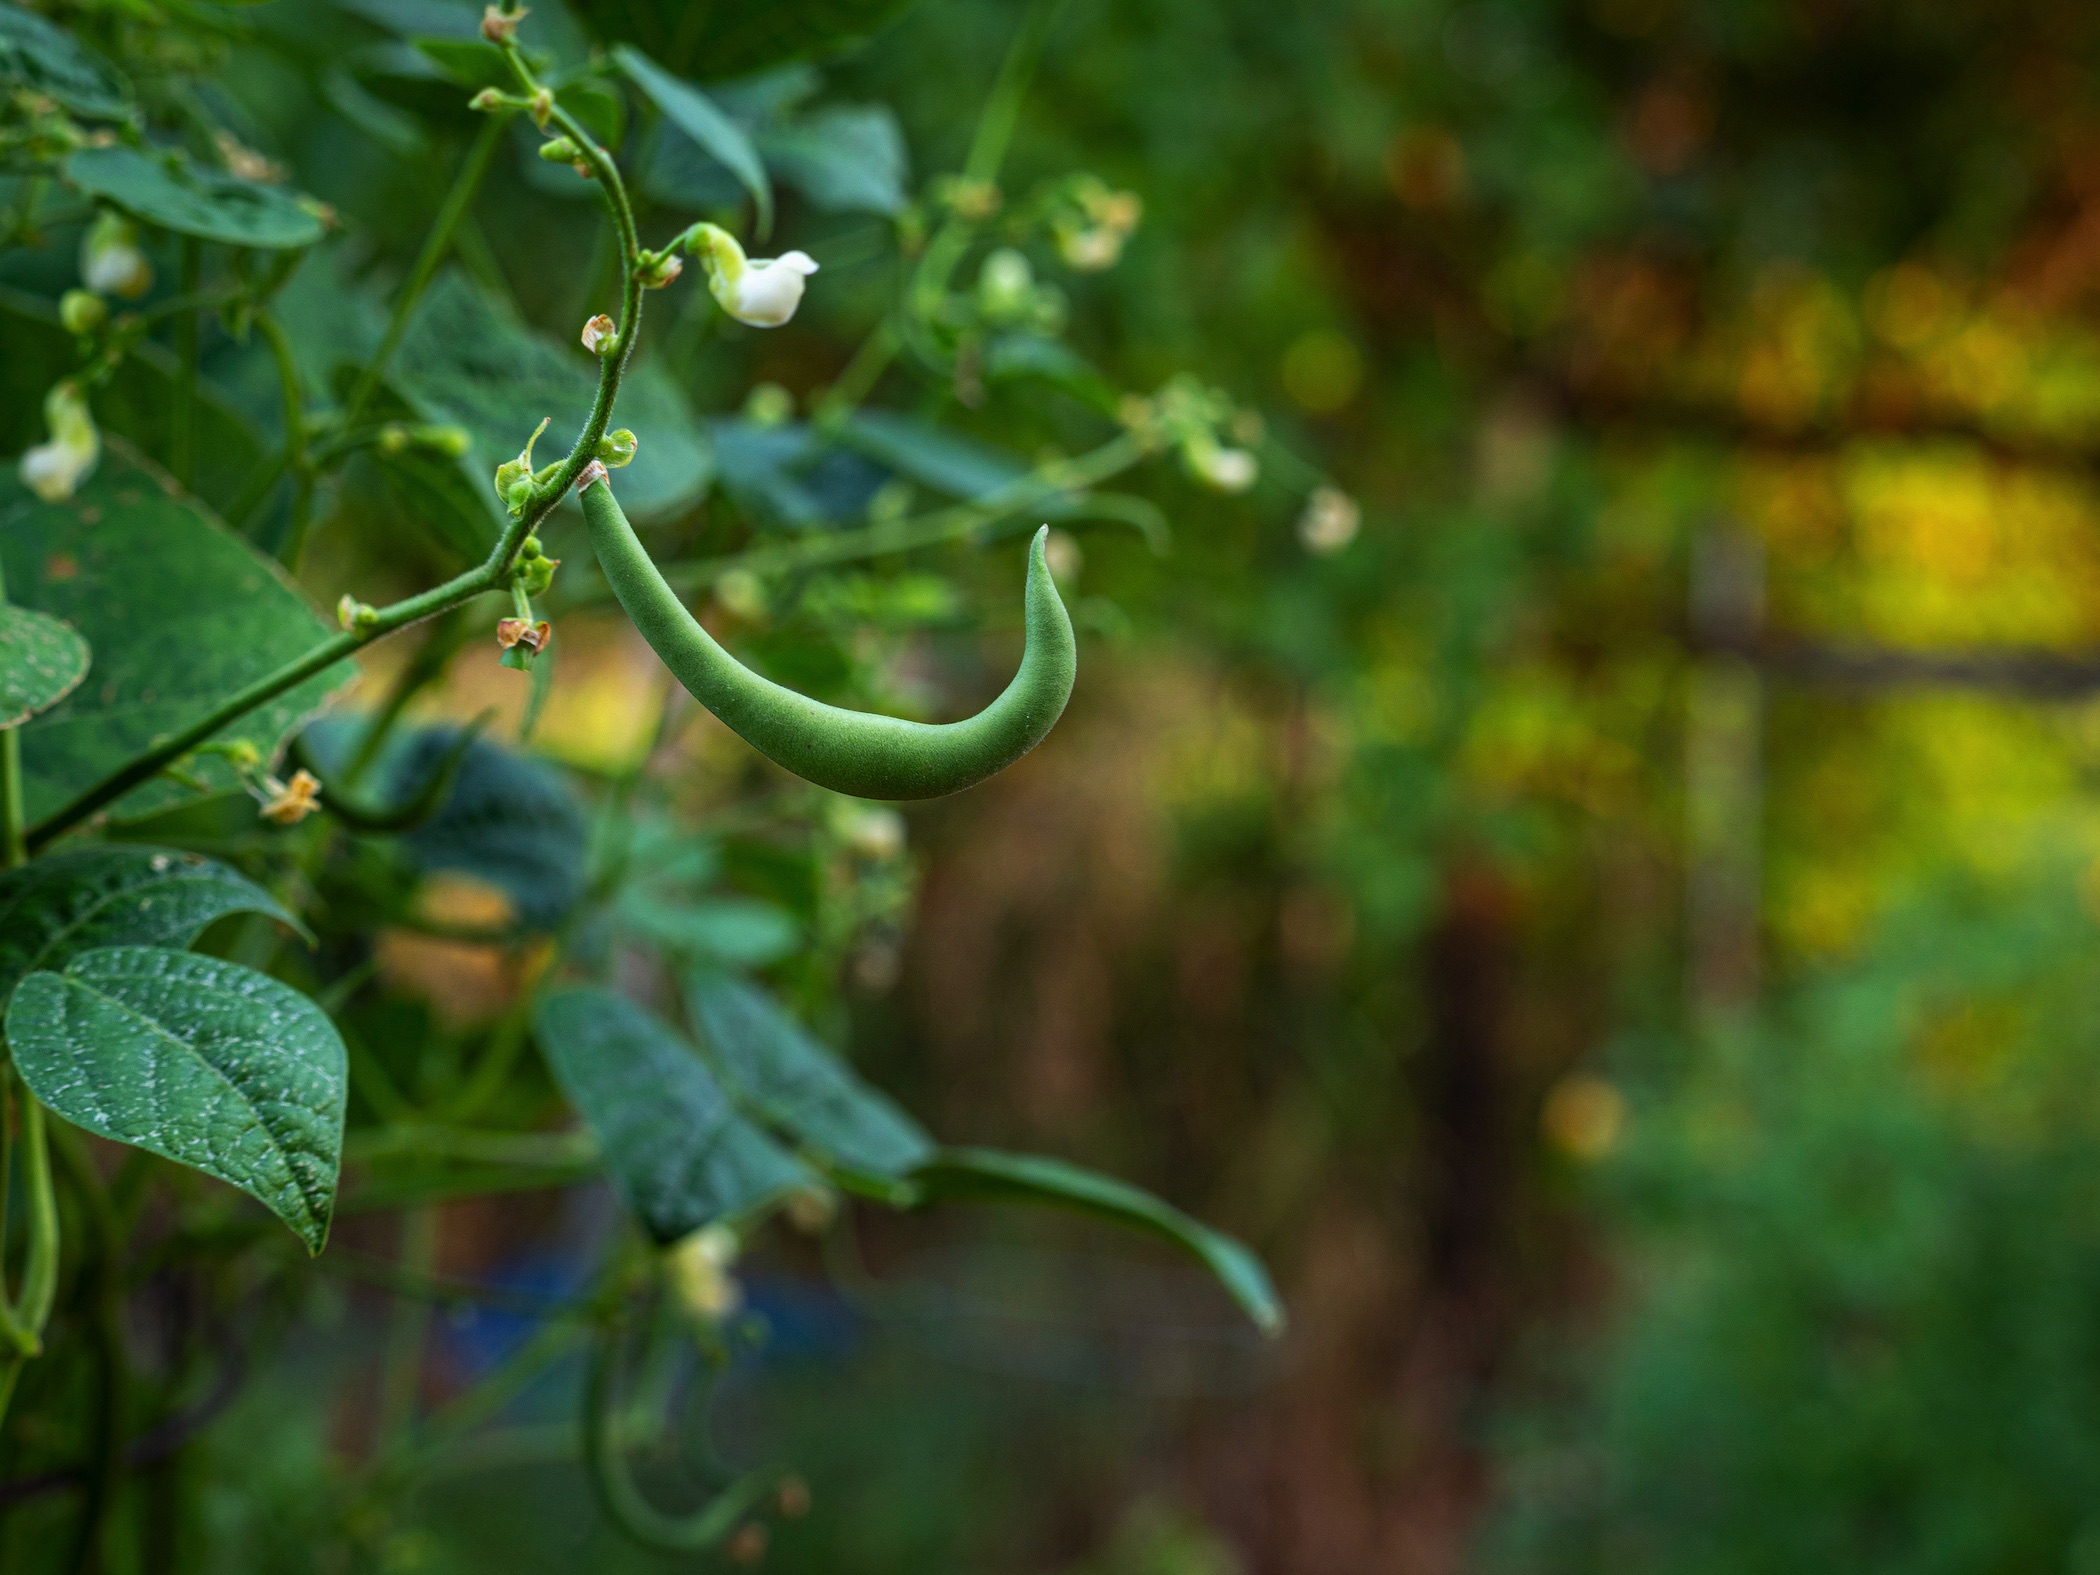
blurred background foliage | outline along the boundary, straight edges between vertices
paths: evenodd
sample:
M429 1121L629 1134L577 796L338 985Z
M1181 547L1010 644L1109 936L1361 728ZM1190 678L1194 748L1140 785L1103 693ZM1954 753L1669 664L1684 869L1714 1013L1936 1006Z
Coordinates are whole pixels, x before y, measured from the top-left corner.
M1008 1569L1111 1575L1356 1572L2100 1569L2100 1123L2094 927L2100 920L2100 498L2100 15L2062 0L1071 0L1055 14L1000 183L1010 200L1077 169L1142 197L1143 219L1114 269L1057 274L1073 347L1139 390L1186 370L1264 413L1261 480L1235 497L1162 473L1145 490L1173 531L1164 557L1133 530L1076 527L1067 582L1086 646L1074 705L1045 748L987 786L889 825L822 810L792 856L725 823L701 948L763 969L937 1132L1059 1152L1129 1176L1251 1240L1277 1271L1294 1322L1280 1350L1261 1349L1180 1269L1062 1229L898 1220L865 1233L884 1286L867 1305L834 1297L791 1243L749 1278L776 1338L713 1408L720 1437L797 1463L816 1503L763 1553L782 1570ZM897 287L889 214L957 167L1023 13L1009 0L923 0L773 110L780 236L824 265L793 325L757 336L661 302L660 397L698 436L654 482L664 540L901 507L895 472L780 462ZM222 115L341 214L350 273L316 255L292 289L357 342L361 280L398 277L477 125L387 66L404 22L389 0L270 0L212 82ZM367 1428L388 1302L347 1287L188 1452L217 1569L311 1569L319 1508ZM871 572L716 582L711 605L786 677L858 703L926 704L1011 593L1008 554L937 551ZM654 1567L597 1532L569 1465L464 1456L427 1476L375 1544L390 1571ZM580 320L608 264L580 202L523 144L505 149L462 237L456 279L545 326ZM426 875L424 933L388 932L356 1039L385 1065L389 1013L476 1033L530 977L533 956L428 932L489 922L486 887ZM653 660L620 623L569 610L533 748L580 781L619 781L655 735L663 693ZM450 563L424 478L374 464L327 498L304 579L320 598ZM441 1213L438 1262L547 1296L606 1208L587 1190ZM1027 458L1087 442L1070 405L1017 399L964 360L946 384L893 374L889 401ZM519 726L528 693L480 635L418 717ZM680 736L677 797L714 813L754 799L747 757L711 723ZM491 1311L437 1327L428 1384L440 1395L520 1334ZM30 442L46 371L11 325L6 420ZM723 170L658 153L659 189L734 208ZM861 151L842 175L793 141L821 116ZM376 697L412 653L379 648L363 682ZM343 1238L385 1255L395 1229L383 1213ZM1305 501L1329 477L1361 511Z

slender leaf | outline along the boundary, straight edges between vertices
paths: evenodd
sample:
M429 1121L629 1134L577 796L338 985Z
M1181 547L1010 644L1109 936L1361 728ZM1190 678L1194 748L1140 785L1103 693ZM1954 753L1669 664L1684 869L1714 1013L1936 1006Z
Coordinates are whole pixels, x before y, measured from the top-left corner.
M1044 1204L1091 1214L1125 1227L1154 1234L1185 1250L1208 1268L1259 1328L1271 1336L1282 1332L1285 1312L1264 1267L1249 1249L1145 1191L1118 1180L1054 1159L973 1148L943 1149L911 1176L925 1203L954 1200Z
M74 624L95 652L91 679L21 729L26 803L32 821L47 814L254 679L301 654L331 632L275 564L113 446L99 471L70 500L48 504L27 491L11 469L0 475L0 554L11 599ZM245 740L270 759L286 735L353 674L347 662L317 675L228 725L217 737ZM191 789L165 778L139 787L119 801L119 814L141 814L189 797ZM211 789L231 788L237 779L221 759L200 756L191 774Z
M126 120L135 114L129 86L110 63L43 17L10 4L0 3L0 88L44 95L75 115L97 120Z
M817 207L831 211L897 214L907 203L908 158L903 134L892 111L877 105L830 106L758 133L756 146L770 168Z
M22 607L0 604L0 728L12 727L51 707L77 687L88 671L91 655L87 642L66 622Z
M935 1157L934 1143L915 1121L797 1023L769 994L748 981L720 973L700 972L688 979L687 994L690 1016L702 1032L713 1062L735 1094L770 1125L792 1137L831 1165L902 1188L912 1173Z
M65 178L77 188L108 201L138 219L181 234L238 247L296 249L316 244L326 232L316 203L226 172L205 168L177 155L152 156L124 146L80 149L69 156L64 167Z
M198 855L151 846L102 846L62 850L0 874L0 1006L4 1004L20 979L34 970L62 968L71 957L91 949L128 945L186 948L211 922L234 912L262 913L298 929L298 923L271 895L232 869Z
M334 1205L348 1088L345 1048L325 1012L290 987L237 964L162 948L124 946L82 953L61 973L33 972L17 988L5 1018L8 1043L22 1080L42 1103L74 1124L198 1169L258 1197L317 1254L325 1242Z
M960 499L970 499L1008 487L1027 473L1029 466L1005 451L901 413L871 409L856 412L841 430L842 441L854 450L900 474Z
M734 966L761 967L791 954L802 939L801 929L791 914L774 904L742 897L722 896L683 901L644 891L629 890L620 902L619 915L623 927L676 954Z
M620 43L612 53L617 64L674 127L731 171L754 199L761 233L771 230L774 197L763 161L746 132L697 88L662 68L630 45Z
M535 1016L539 1041L556 1080L597 1138L615 1187L653 1238L666 1244L716 1220L751 1214L787 1193L816 1184L811 1173L741 1113L692 1047L669 1026L613 991L577 987L548 996Z

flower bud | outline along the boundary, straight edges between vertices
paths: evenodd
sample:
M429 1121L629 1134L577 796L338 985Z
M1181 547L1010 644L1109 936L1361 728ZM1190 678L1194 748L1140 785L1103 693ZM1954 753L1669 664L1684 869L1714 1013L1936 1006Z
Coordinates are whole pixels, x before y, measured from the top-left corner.
M586 350L595 355L600 354L602 350L616 341L616 327L609 315L599 314L588 319L581 332L581 343Z
M69 379L54 386L45 397L44 414L51 439L24 452L19 462L19 473L23 483L48 503L69 499L98 462L100 449L99 433L82 390Z
M683 259L670 247L661 252L644 252L638 260L638 276L644 288L659 289L667 287L681 275L683 270Z
M502 46L513 42L520 22L529 12L523 5L509 11L492 4L486 7L480 24L482 36L490 43Z
M154 276L150 262L137 245L136 229L131 222L113 211L104 210L87 230L82 242L81 273L87 288L97 293L136 300L151 288Z
M336 610L339 626L346 632L364 633L376 627L378 619L377 610L368 604L361 602L346 592L339 600Z
M494 488L512 517L520 517L531 500L535 483L532 462L532 450L538 438L550 423L552 417L546 417L535 429L524 448L515 459L498 466L494 478Z
M1256 457L1247 450L1223 446L1208 437L1197 437L1183 444L1183 458L1190 472L1200 483L1220 492L1237 493L1246 491L1258 479L1259 467Z
M513 568L514 583L528 598L542 595L548 590L555 571L562 562L538 552L528 557L522 554Z
M740 1244L733 1230L717 1223L698 1229L671 1247L664 1257L667 1283L677 1305L695 1321L707 1325L718 1324L737 1310L742 1301L741 1287L728 1271L737 1259Z
M978 306L985 316L994 320L1011 320L1024 315L1034 302L1034 274L1028 259L1020 252L1011 248L1000 248L990 253L982 264L976 290Z
M779 427L792 419L795 411L794 396L784 387L774 382L762 382L753 386L747 394L742 410L743 418L753 425L765 428Z
M621 468L632 462L638 448L638 440L631 430L623 428L609 433L601 439L596 449L596 458L610 468Z
M1297 536L1306 550L1320 556L1332 555L1346 548L1358 535L1361 524L1361 508L1349 495L1331 486L1322 486L1311 494L1297 523Z
M581 162L582 154L576 143L564 135L542 144L537 151L540 158L546 162L576 164Z
M527 101L527 111L535 126L544 130L550 121L554 106L554 93L542 85L536 88Z
M101 297L86 289L69 289L62 295L59 308L62 324L74 335L84 337L93 333L108 320L108 307Z
M684 248L701 256L712 292L727 314L748 325L766 327L782 325L792 318L804 294L806 277L818 271L818 264L804 252L794 250L776 259L749 259L734 237L713 224L695 224L679 239Z
M519 670L528 669L534 656L543 651L551 641L551 625L545 620L534 621L513 617L498 620L497 639L502 651L500 661L503 666Z
M469 101L470 110L487 113L507 107L511 101L510 97L496 88L488 87L476 93Z
M268 794L259 811L262 817L276 824L285 825L296 824L317 809L321 783L310 771L299 769L287 784L266 777L264 784Z

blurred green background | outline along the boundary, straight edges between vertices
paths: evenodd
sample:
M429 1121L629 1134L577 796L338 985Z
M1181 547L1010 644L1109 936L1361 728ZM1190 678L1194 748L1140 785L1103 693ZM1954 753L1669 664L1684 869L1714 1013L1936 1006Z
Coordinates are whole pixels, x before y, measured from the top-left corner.
M1263 479L1238 497L1157 480L1172 551L1113 530L1080 536L1081 680L1068 716L1039 752L980 790L909 813L918 897L890 947L854 953L841 1013L857 1057L939 1133L1063 1154L1127 1176L1251 1241L1277 1274L1293 1323L1264 1347L1193 1270L1077 1225L871 1224L876 1301L849 1307L790 1248L749 1282L777 1338L710 1416L730 1455L793 1461L815 1501L763 1554L781 1571L1205 1575L2100 1571L2100 72L2100 11L2058 0L1067 0L1022 105L1005 189L1085 169L1144 201L1117 267L1068 278L1072 343L1139 389L1186 369L1266 415ZM384 1331L380 1304L345 1290L189 1453L218 1570L317 1569L308 1517ZM324 88L330 39L367 40L389 6L270 0L222 80L263 151L397 255L413 248L472 125L442 121L437 154L385 149ZM467 1454L418 1487L386 1556L390 1571L671 1568L598 1532L573 1465ZM896 112L915 189L961 157L1023 12L1009 0L927 0L822 72L827 97ZM791 327L703 343L682 392L703 415L733 411L756 380L805 398L838 377L893 276L866 218L821 212L788 193L778 234L824 263ZM475 210L498 279L530 317L566 323L605 256L528 179L529 151L499 166ZM631 649L583 631L539 743L573 763L619 754L646 686ZM444 1225L453 1270L514 1261L515 1219L461 1208ZM963 397L958 420L1023 453L1060 439L1054 420ZM540 1208L522 1238L574 1241L604 1228L602 1199L583 1191ZM459 1372L514 1335L489 1317L440 1336ZM955 567L973 607L1010 594L1007 557ZM1360 529L1303 504L1324 477L1360 507ZM471 715L496 684L492 660L439 708ZM332 598L344 558L323 534L309 585Z

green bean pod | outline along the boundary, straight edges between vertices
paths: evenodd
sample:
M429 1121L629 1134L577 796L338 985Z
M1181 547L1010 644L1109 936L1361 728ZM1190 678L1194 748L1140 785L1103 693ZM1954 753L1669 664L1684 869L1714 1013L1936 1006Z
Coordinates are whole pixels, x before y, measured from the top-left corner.
M765 756L802 778L839 793L874 799L932 798L959 791L990 777L1033 748L1048 734L1066 706L1076 675L1076 638L1044 557L1048 526L1038 531L1031 546L1025 594L1026 643L1019 669L1005 690L975 717L939 726L832 707L772 682L740 664L694 619L658 571L603 480L593 480L581 493L582 506L599 564L630 619L681 684L716 716Z

